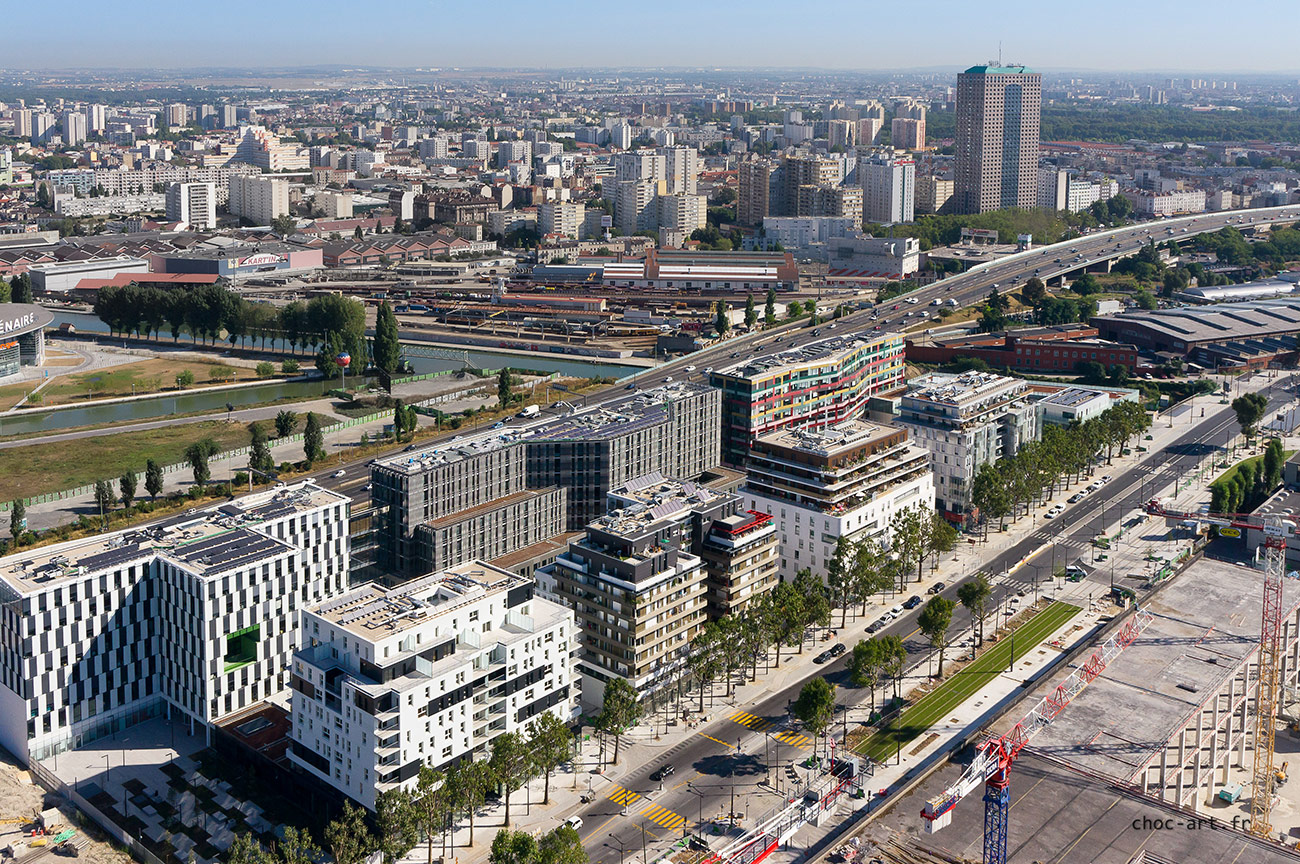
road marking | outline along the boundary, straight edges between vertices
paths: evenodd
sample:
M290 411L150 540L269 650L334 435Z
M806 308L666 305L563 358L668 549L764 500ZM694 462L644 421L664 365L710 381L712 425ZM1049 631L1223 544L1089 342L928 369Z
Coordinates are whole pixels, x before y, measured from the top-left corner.
M729 749L734 746L726 742L713 737L704 733L696 733L723 746Z
M756 731L764 731L768 729L773 728L775 724L763 718L744 712L738 712L730 718L732 721L745 726Z
M673 830L684 824L687 819L657 804L642 811L642 815L662 827Z
M611 784L611 790L607 797L612 800L626 807L630 805L642 797L640 794L633 792L615 784Z

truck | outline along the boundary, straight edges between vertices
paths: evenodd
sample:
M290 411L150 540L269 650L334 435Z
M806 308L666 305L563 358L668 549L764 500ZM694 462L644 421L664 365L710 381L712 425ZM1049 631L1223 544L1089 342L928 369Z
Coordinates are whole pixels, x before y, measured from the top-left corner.
M521 418L530 418L538 416L540 412L540 407L534 403L526 406L516 415Z

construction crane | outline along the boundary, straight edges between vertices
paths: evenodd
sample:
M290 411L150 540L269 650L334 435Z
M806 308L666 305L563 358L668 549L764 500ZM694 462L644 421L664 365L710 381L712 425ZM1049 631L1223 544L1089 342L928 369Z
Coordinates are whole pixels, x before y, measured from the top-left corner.
M1250 832L1262 838L1271 838L1271 807L1279 775L1274 771L1275 748L1275 731L1281 680L1283 614L1282 600L1287 536L1294 534L1296 517L1267 516L1263 517L1241 514L1194 513L1170 510L1154 498L1143 507L1150 515L1163 516L1168 520L1191 521L1238 529L1262 530L1265 538L1265 561L1261 628L1258 659L1257 689L1253 725L1255 747L1254 756Z
M1052 722L1141 632L1155 617L1139 607L1119 630L1097 649L1083 665L1075 670L1051 693L1043 698L1008 732L999 738L987 740L978 746L975 758L958 780L938 795L928 800L921 813L929 834L949 825L955 805L983 782L985 787L984 864L1006 864L1011 768L1019 754L1041 730Z

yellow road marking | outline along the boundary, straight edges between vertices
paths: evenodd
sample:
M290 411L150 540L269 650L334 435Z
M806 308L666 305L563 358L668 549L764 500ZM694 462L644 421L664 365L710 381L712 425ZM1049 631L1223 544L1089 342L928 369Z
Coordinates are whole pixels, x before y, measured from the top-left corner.
M715 738L704 733L696 733L723 746L729 748L733 745Z

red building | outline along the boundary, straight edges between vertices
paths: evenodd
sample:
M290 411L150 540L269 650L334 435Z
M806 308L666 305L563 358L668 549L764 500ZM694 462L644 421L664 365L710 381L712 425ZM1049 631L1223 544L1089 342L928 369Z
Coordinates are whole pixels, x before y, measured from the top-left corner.
M1063 325L985 334L977 334L922 341L908 339L905 348L906 359L911 362L944 363L963 358L981 359L993 366L1028 372L1075 372L1081 362L1097 362L1104 366L1119 365L1137 373L1139 365L1138 350L1135 346L1105 341L1098 338L1098 329L1084 325Z

